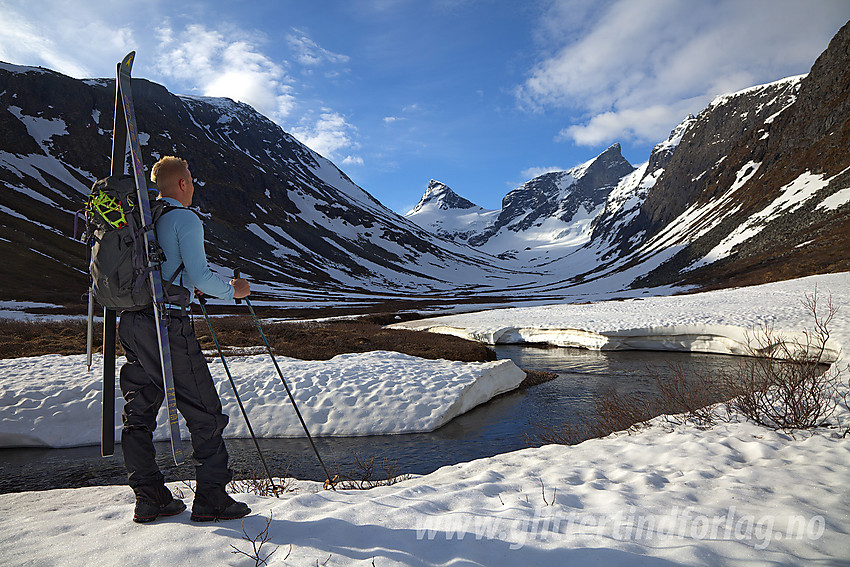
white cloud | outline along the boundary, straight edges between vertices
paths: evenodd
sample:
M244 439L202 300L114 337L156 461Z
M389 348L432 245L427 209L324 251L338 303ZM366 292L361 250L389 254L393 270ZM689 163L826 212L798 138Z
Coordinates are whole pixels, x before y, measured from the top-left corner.
M580 145L594 146L603 145L613 140L624 140L647 139L657 141L668 135L671 129L671 124L677 124L689 113L692 106L692 99L683 102L649 106L642 108L629 108L621 110L596 114L585 123L580 125L573 125L561 130L555 141L573 141ZM648 138L648 133L657 133L653 138ZM700 100L697 105L705 105Z
M128 20L129 4L113 0L88 0L84 2L53 0L30 2L0 0L0 60L20 65L41 65L77 78L114 76L115 64L130 50L139 52L133 74L163 83L171 92L230 98L250 105L327 157L344 157L351 164L363 163L357 155L357 129L340 114L326 108L323 101L307 98L302 92L318 90L295 79L317 69L310 81L323 74L326 79L348 71L342 67L350 61L350 57L321 47L302 30L294 28L285 36L273 39L256 30L245 30L229 24L217 14L212 21L195 18L191 24L185 24L187 16L164 16L171 9L159 0L134 0L132 8L137 17ZM277 59L272 53L283 53Z
M291 133L304 144L329 159L336 159L338 150L349 148L355 149L359 146L353 140L357 128L347 122L341 114L333 112L323 112L315 123L302 125L292 129ZM359 159L349 156L345 159Z
M279 124L310 148L331 159L337 159L341 150L350 151L357 148L355 127L347 122L344 116L327 108L320 108L318 120L308 101L299 100L296 95L296 81L289 72L294 63L275 61L263 51L263 37L253 32L249 33L236 29L213 29L193 23L179 32L166 24L157 30L161 43L157 63L159 72L184 84L192 85L206 96L227 97L247 103ZM344 63L349 58L323 49L301 32L294 30L298 34L287 36L287 41L294 50L294 60L306 66L314 66L323 62ZM345 159L354 165L360 158L349 155ZM296 126L292 126L292 116L301 116Z
M350 155L343 159L342 164L346 166L360 166L364 165L364 161L362 157Z
M821 0L817 2L799 2L795 0L720 0L705 2L611 0L590 4L579 0L554 1L539 25L537 38L544 57L516 92L521 104L531 109L568 108L583 114L582 123L569 125L562 130L559 138L590 145L603 144L624 138L641 141L658 141L689 112L700 111L715 95L806 72L841 24L850 16L850 4L844 0Z
M533 167L526 169L521 172L521 177L526 180L530 180L550 172L565 171L565 168L557 166L544 166L542 167Z
M346 55L334 53L320 46L314 41L303 31L296 28L293 28L291 33L286 36L287 42L292 49L296 58L302 65L309 66L315 66L325 63L343 64L348 62L350 58Z
M79 4L55 0L35 3L11 3L0 0L0 60L20 65L43 66L75 78L86 78L105 75L103 70L112 67L108 75L114 75L114 64L135 47L134 34L120 19L108 19L112 14L107 4L98 0ZM104 65L105 61L112 61L112 65Z
M194 24L176 32L166 24L156 30L160 41L156 64L157 70L166 77L193 85L205 96L228 97L248 104L280 124L292 111L297 103L293 94L294 89L284 67L260 51L259 45L246 34L237 30L221 31Z

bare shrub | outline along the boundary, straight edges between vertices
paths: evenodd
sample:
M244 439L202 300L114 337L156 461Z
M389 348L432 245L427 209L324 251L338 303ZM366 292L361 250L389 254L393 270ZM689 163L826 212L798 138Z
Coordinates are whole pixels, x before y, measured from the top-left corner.
M627 395L617 392L613 387L609 387L601 396L594 400L594 410L593 414L594 424L592 431L596 436L603 435L616 431L623 431L638 427L659 414L660 410L660 405L657 397L634 393Z
M231 480L226 488L232 493L251 493L259 496L266 497L279 495L283 493L294 491L294 479L288 477L287 472L272 486L272 481L266 476L264 471L254 467L246 474L239 474L240 478Z
M642 394L623 395L612 387L608 387L593 398L593 410L578 413L576 423L565 423L557 425L539 424L537 434L526 440L531 444L541 443L548 444L562 444L573 445L592 438L603 437L613 432L638 429L649 420L658 415L661 406L656 398Z
M665 424L678 425L689 423L701 429L707 429L715 425L718 419L715 409L717 403L724 400L724 388L718 379L714 377L710 373L697 370L686 371L681 363L667 362L668 375L662 375L656 368L649 368L648 372L654 377L659 394L655 401L656 409L664 418Z
M809 429L825 425L835 415L839 402L850 409L850 381L842 388L842 372L837 365L827 366L824 362L831 358L829 340L830 328L838 309L829 297L825 306L819 306L817 290L804 298L803 305L812 316L813 328L805 330L796 338L788 338L768 327L757 330L749 337L748 353L730 370L717 373L686 371L682 366L667 362L668 372L663 374L653 367L647 370L656 380L658 395L622 395L611 387L594 397L592 411L579 413L576 423L556 425L540 424L536 435L527 439L530 445L541 443L576 444L588 439L607 435L616 431L629 431L640 427L655 416L663 415L665 423L676 425L689 423L701 428L710 428L720 420L737 413L762 426L782 430ZM840 425L844 437L850 435L850 425ZM719 415L717 409L720 402L726 407L726 416Z
M402 473L396 461L385 459L378 460L375 456L363 458L359 453L354 454L356 469L346 473L340 472L338 487L345 490L366 490L382 486L391 486L399 482L409 479L411 475Z
M267 553L263 551L262 547L272 539L269 531L273 515L271 510L266 522L265 528L259 532L256 536L250 537L245 528L244 519L242 522L242 529L243 535L242 539L251 543L252 550L248 551L244 551L233 545L229 546L234 550L230 553L243 555L255 561L255 567L259 567L263 565L267 565L270 558L278 550L279 546L276 546L272 551ZM289 551L282 561L286 561L291 553L292 547L290 544Z
M845 410L850 410L850 378L848 378L847 387L840 394L842 401ZM850 424L845 424L841 436L845 439L850 433ZM850 364L847 364L846 370L850 373Z
M824 362L830 336L829 326L838 310L829 297L824 310L818 308L817 290L814 295L806 297L803 303L813 319L813 329L804 331L801 338L788 339L771 328L765 327L755 332L749 341L748 348L751 356L746 358L734 369L723 376L728 399L727 408L730 412L738 412L755 423L769 428L785 430L814 428L822 425L834 415L839 398L840 371L836 364L826 368Z
M588 430L576 424L567 423L553 424L540 422L535 425L536 429L534 434L525 433L525 442L530 447L549 444L576 445L595 436L586 432Z

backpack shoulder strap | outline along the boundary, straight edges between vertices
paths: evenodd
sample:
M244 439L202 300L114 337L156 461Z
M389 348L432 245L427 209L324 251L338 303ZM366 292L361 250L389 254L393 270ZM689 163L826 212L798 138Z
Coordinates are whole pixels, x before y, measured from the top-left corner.
M158 199L157 201L162 203L159 212L158 210L157 218L169 212L176 210L186 210L191 212L196 215L199 219L203 221L203 219L198 211L187 207L177 206L171 204Z

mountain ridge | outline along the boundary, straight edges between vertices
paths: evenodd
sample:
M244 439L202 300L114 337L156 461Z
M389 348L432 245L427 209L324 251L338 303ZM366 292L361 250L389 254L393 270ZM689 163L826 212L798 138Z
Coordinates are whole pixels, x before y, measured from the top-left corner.
M148 166L163 155L180 155L189 161L198 180L194 204L207 214L208 255L215 266L238 266L255 280L257 290L272 297L301 296L310 291L326 294L394 294L411 292L436 293L467 287L488 288L487 279L492 275L500 281L514 272L497 265L486 254L442 240L387 209L332 164L247 105L229 100L174 96L161 86L142 79L133 79L134 99L144 163ZM3 288L21 299L45 299L69 304L85 290L85 247L71 239L74 212L82 208L92 182L109 171L114 81L103 79L79 81L51 71L6 65L0 68L0 183L5 188L0 194L0 251L16 259L13 276L25 276L27 264L55 279L51 293L44 292L42 283L25 278L23 289L14 289L11 282L3 282ZM468 286L464 274L468 271L486 275Z

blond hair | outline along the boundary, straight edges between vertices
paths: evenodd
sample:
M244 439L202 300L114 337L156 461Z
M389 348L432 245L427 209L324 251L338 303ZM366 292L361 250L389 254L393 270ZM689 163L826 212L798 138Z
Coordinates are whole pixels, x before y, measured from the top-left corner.
M162 193L164 189L170 188L182 178L188 170L188 161L174 156L165 156L158 161L152 168L150 177L152 182L156 184L158 190Z

